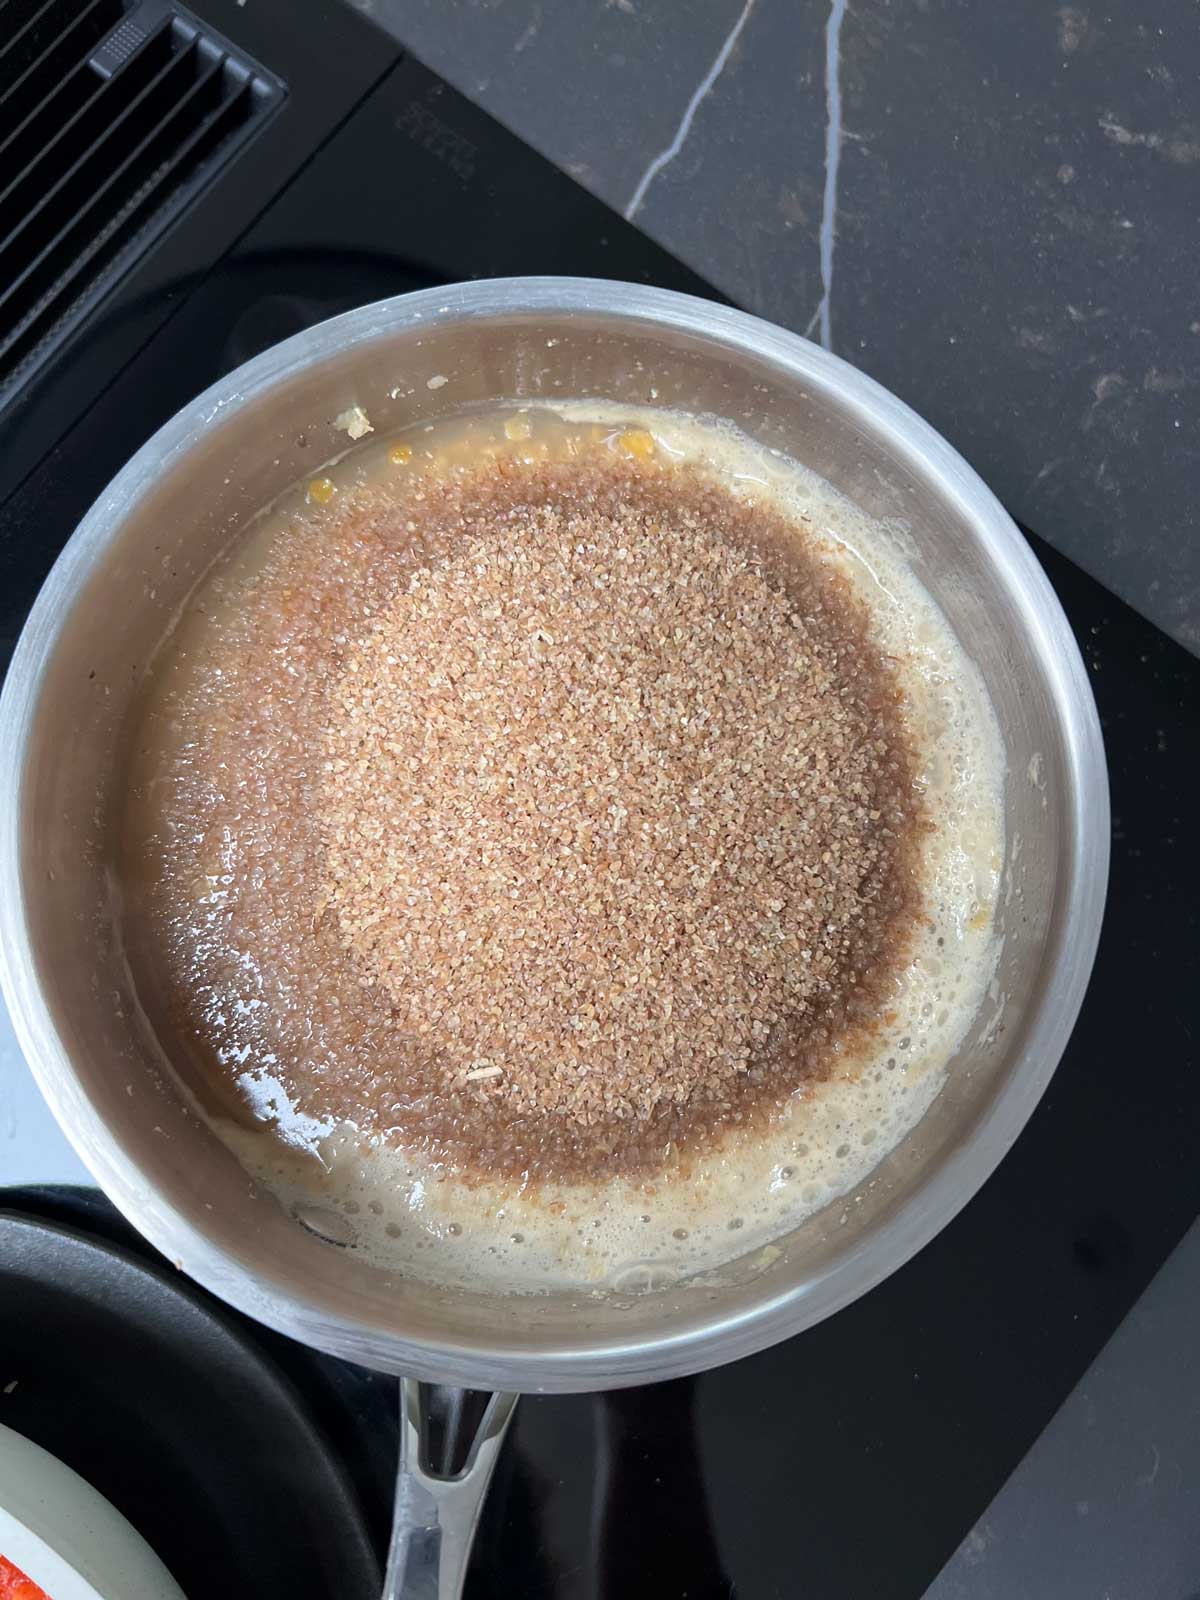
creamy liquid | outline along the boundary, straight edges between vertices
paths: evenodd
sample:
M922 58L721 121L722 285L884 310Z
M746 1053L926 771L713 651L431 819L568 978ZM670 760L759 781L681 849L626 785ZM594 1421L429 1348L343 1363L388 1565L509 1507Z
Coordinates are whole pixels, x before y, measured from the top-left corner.
M998 955L993 920L1004 850L1002 801L1003 745L982 681L935 603L910 570L896 532L870 520L817 476L748 440L730 426L663 412L580 402L550 410L518 408L410 430L399 439L370 440L327 471L339 494L397 471L389 451L405 456L406 471L436 471L498 452L569 455L597 443L627 449L627 429L647 430L657 450L716 475L735 493L758 498L806 525L807 534L844 570L871 614L877 639L898 660L908 699L907 714L935 831L921 847L925 915L889 1007L894 1019L873 1038L866 1058L847 1059L842 1073L793 1097L762 1129L728 1135L714 1153L691 1162L686 1177L666 1171L647 1180L522 1188L463 1180L424 1159L316 1118L290 1100L267 1063L249 1060L237 1083L256 1125L205 1113L251 1174L313 1231L391 1270L444 1284L522 1291L644 1289L678 1283L742 1256L755 1256L814 1212L858 1185L924 1114L945 1081L947 1067L980 1008ZM217 605L206 599L204 630L220 630L221 606L236 604L240 575L250 574L304 512L302 486L255 522L216 586ZM195 621L185 613L180 631L194 638Z

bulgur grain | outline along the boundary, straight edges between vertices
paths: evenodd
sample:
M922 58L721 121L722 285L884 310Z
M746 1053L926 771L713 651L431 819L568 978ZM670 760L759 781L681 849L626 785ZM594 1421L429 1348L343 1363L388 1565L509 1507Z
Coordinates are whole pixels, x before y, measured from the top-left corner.
M276 955L294 969L264 985L290 998L253 1016L279 1078L308 1115L349 1120L480 1174L554 1178L652 1171L670 1147L686 1153L773 1107L804 1082L825 1074L878 1014L919 906L913 852L922 821L898 677L871 640L866 611L795 526L690 468L598 450L571 461L511 458L342 496L252 586L217 684L205 692L204 783L191 770L162 803L175 845L156 870L190 885L205 879L218 838L224 888L201 907L181 896L170 915L170 1001L197 1041L212 1033L213 995L246 958L262 977ZM237 1051L216 1054L220 1071L235 1072Z
M606 466L529 482L527 501L491 507L489 479L447 497L455 525L454 553L416 571L359 640L330 696L321 808L328 875L322 889L356 970L391 998L398 1029L436 1053L450 1076L482 1057L492 1067L468 1072L485 1119L498 1100L510 1115L568 1118L577 1129L647 1122L663 1104L725 1106L755 1062L829 1022L878 962L877 931L909 903L896 874L908 772L896 730L882 713L895 693L866 639L865 621L833 576L808 556L803 592L770 581L743 542L748 512L730 497L684 493L678 473L625 476Z

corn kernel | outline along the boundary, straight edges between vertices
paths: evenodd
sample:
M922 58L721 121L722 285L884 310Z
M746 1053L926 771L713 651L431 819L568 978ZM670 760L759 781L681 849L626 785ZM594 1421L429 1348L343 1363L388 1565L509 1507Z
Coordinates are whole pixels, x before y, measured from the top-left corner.
M412 457L412 449L406 444L399 443L392 446L388 452L388 459L392 464L401 465L408 463Z
M529 418L524 414L518 414L507 419L504 424L504 432L507 438L512 441L519 441L526 440L531 436L532 428Z
M655 454L655 442L651 433L644 429L630 429L620 434L617 441L623 450L641 462L648 462Z
M310 481L307 490L307 497L310 502L322 505L328 503L335 493L335 485L329 477L319 477Z

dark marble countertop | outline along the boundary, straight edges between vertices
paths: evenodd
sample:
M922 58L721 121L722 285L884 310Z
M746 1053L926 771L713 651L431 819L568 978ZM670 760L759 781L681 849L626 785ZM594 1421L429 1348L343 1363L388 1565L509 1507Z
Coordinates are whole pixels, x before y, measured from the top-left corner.
M1112 0L1111 5L923 0L549 0L362 0L358 4L439 72L745 307L820 340L908 400L963 451L1016 515L1195 651L1200 649L1200 42L1195 0Z
M929 1590L923 1600L1098 1600L1102 1596L1195 1597L1200 1560L1200 1532L1195 1514L1195 1486L1200 1463L1200 1226L1197 1222Z

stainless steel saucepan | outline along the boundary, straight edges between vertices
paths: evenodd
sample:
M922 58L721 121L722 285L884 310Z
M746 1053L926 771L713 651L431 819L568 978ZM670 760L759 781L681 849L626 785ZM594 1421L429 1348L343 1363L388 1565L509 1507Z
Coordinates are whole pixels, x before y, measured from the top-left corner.
M973 1195L1012 1144L1045 1088L1078 1013L1099 935L1108 859L1108 792L1097 716L1081 658L1057 600L1024 539L980 479L932 429L867 377L802 339L725 307L632 285L565 279L520 279L458 285L383 301L317 326L258 356L185 408L142 448L89 511L44 586L19 643L0 704L0 926L4 990L28 1060L58 1120L105 1192L154 1245L222 1299L284 1333L347 1359L403 1375L403 1464L389 1594L456 1596L479 1502L517 1392L597 1389L666 1379L733 1360L805 1329L867 1291L921 1248ZM121 800L129 715L146 663L188 590L253 512L346 447L333 419L361 404L379 434L493 402L583 397L715 414L815 469L871 515L892 520L917 570L987 680L1007 745L1006 840L998 984L928 1115L845 1203L834 1203L779 1241L781 1253L765 1270L727 1273L720 1284L606 1299L448 1290L394 1277L317 1237L252 1182L181 1095L159 1047L143 1025L113 924L112 828ZM431 1404L462 1406L439 1385L494 1391L463 1471L447 1480L428 1458Z

